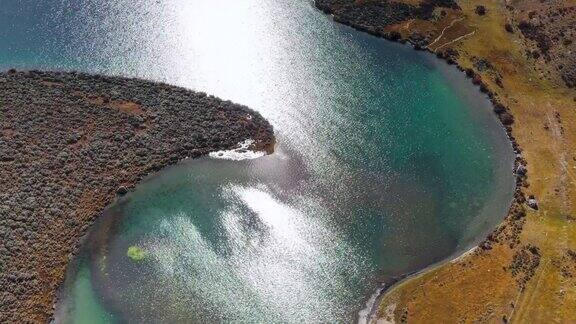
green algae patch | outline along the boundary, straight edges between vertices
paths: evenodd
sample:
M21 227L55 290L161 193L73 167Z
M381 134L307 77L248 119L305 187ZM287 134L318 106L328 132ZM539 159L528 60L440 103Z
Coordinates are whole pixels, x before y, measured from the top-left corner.
M141 261L145 258L147 254L146 251L141 248L137 246L130 246L127 251L127 256L133 261L137 262Z

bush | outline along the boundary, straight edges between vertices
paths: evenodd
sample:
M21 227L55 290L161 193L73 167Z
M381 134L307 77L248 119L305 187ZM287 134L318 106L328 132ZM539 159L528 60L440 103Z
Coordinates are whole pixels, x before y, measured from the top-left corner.
M127 256L133 261L138 262L144 260L147 254L146 251L141 248L137 246L130 246L127 251Z
M481 16L485 15L487 11L485 7L486 6L481 5L477 5L479 6L476 6L475 11L477 15Z

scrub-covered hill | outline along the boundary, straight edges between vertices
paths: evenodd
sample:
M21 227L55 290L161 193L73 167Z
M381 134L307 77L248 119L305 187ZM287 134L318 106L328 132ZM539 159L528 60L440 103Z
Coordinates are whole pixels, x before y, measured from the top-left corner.
M81 238L97 215L119 194L123 194L149 173L188 157L198 157L213 151L233 148L247 139L254 139L253 150L271 150L273 143L273 131L271 125L256 112L236 104L182 88L142 80L99 76L76 73L10 71L0 74L0 322L47 322L52 316L56 290L64 278L65 269Z

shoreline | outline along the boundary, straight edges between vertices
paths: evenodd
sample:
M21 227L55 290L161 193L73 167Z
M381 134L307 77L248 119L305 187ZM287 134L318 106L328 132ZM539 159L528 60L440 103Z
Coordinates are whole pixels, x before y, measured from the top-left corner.
M558 305L549 305L551 299L568 309L574 304L568 299L558 301L553 288L539 288L544 270L540 265L553 263L553 271L544 277L547 282L561 291L569 289L573 271L568 269L575 268L576 258L564 231L564 241L550 242L546 231L557 232L559 228L546 223L545 215L563 213L558 216L570 223L574 218L569 215L571 185L565 180L568 164L566 157L574 146L571 136L564 131L570 124L562 123L562 119L572 119L570 90L570 71L556 75L550 60L562 60L554 55L563 46L569 46L573 42L553 40L547 37L548 25L523 21L527 10L533 8L528 18L539 16L540 10L550 12L557 9L560 17L571 17L568 3L552 3L548 9L545 5L539 7L528 0L518 4L519 8L484 2L477 4L430 0L421 1L418 7L411 1L366 3L337 0L314 0L315 7L331 17L334 21L378 37L410 45L416 50L424 50L458 68L489 97L494 111L505 129L516 155L513 172L516 178L514 197L504 218L471 252L460 253L413 273L407 274L394 283L379 289L368 316L368 323L378 319L386 322L425 321L508 321L512 319L576 319L571 311L554 312ZM559 177L560 181L554 189L556 198L549 198L547 182L550 176ZM537 103L550 108L559 105L554 118L539 106L532 107ZM553 154L536 142L534 137L552 146ZM532 60L541 60L544 54L545 64L534 66ZM538 46L534 49L534 31L538 32ZM556 274L566 279L560 282L552 281ZM519 146L518 135L524 145ZM552 47L552 56L546 53ZM518 23L517 30L511 23ZM532 297L521 298L524 294ZM532 175L528 181L528 171ZM545 41L548 47L541 46ZM513 42L509 38L519 39Z
M6 117L2 140L0 182L11 199L6 200L2 214L12 228L2 245L11 252L2 258L0 278L4 289L1 296L4 303L0 320L11 322L27 321L45 322L53 319L57 296L72 256L78 253L81 241L93 223L111 203L127 193L136 185L161 170L188 158L197 158L219 150L234 149L247 138L254 139L254 147L273 150L274 138L272 126L257 112L246 107L179 87L133 78L112 77L72 72L9 71L0 73L0 107ZM20 223L4 212L9 210L25 221ZM49 265L42 261L47 259L54 260Z
M381 284L370 298L372 302L360 311L359 314L365 313L365 316L360 315L358 319L357 323L369 323L378 319L379 303L388 292L403 284L405 282L429 272L445 264L454 262L476 251L489 235L496 231L496 227L492 227L489 231L479 235L473 240L467 244L456 248L456 250L440 260L430 264L423 268L406 273L395 277L391 280ZM511 138L511 132L502 122L499 114L492 112L497 119L498 126L504 130L508 143L514 154L510 171L516 180L516 171L521 164L521 160L517 158L518 153L514 148L515 141ZM521 189L521 185L515 181L510 191L511 197L507 205L507 209L503 214L496 226L501 225L510 214L512 209L512 205L516 202L516 192ZM429 57L432 60L440 60L440 62L448 64L447 69L454 69L458 73L463 73L467 82L474 86L474 90L478 91L480 86L472 83L470 78L463 69L435 55ZM414 45L409 42L399 42L385 38L383 39L394 42L410 47L415 50ZM494 109L496 103L485 93L480 91L480 93L484 94L489 102L491 109ZM418 51L424 52L428 55L435 54L428 50L419 49ZM346 25L347 27L354 28L354 27ZM379 38L383 37L374 36Z
M514 153L516 155L511 172L516 176L519 166L525 166L526 162L521 155L522 150L512 134L512 124L508 118L513 117L508 108L504 107L495 97L494 95L482 81L478 82L474 82L476 75L469 72L448 57L441 56L426 47L421 47L408 40L391 36L387 37L387 34L382 34L338 19L325 7L318 6L318 0L314 0L315 7L331 18L334 22L342 24L357 30L385 40L400 43L410 47L414 50L420 51L424 51L453 66L463 73L470 82L479 88L477 89L486 95L491 104L493 110L506 134ZM422 269L407 273L394 278L389 283L383 283L374 293L367 302L367 307L363 309L359 312L358 323L370 323L378 319L378 312L380 303L387 293L411 279L425 274L445 264L452 263L469 254L475 253L478 249L482 249L482 245L486 242L489 237L498 230L495 228L485 235L481 236L467 246L457 250L445 258L429 265ZM513 215L515 202L521 204L525 198L521 193L522 183L516 181L513 191L513 197L510 202L508 210L501 219L500 225L505 222L507 218ZM527 175L524 175L522 180L528 181ZM365 316L360 315L364 312L366 312Z
M576 201L571 198L569 189L563 192L563 187L556 187L551 184L557 180L553 178L559 174L553 172L555 171L543 172L542 164L552 169L556 166L550 162L558 156L558 162L562 166L565 173L570 173L573 167L572 159L576 159L570 150L565 151L566 155L561 158L556 150L562 150L563 148L558 149L553 144L557 144L557 142L541 141L541 133L549 132L553 134L554 138L566 141L563 145L569 149L576 147L570 142L570 137L573 133L571 127L574 123L572 112L561 110L561 106L556 106L560 101L549 103L544 101L534 100L534 105L527 104L528 100L521 98L527 94L509 85L509 76L510 70L501 69L501 62L495 61L482 55L482 51L478 52L470 51L468 47L461 51L462 46L468 46L471 42L467 40L483 34L480 27L472 31L466 30L466 34L454 38L449 42L443 44L437 40L442 40L445 31L447 31L446 36L450 33L453 26L460 28L461 25L468 24L470 17L462 17L454 18L451 11L446 19L449 23L444 27L442 22L435 21L440 27L438 31L441 35L435 34L427 35L432 42L423 47L421 42L412 42L412 38L408 38L410 26L419 25L418 19L402 22L397 22L392 29L385 31L367 29L360 25L355 29L365 28L364 32L384 33L385 36L380 36L396 42L404 43L408 42L415 50L425 50L429 53L433 53L447 62L457 65L459 70L465 73L482 91L490 94L491 104L502 125L505 122L510 124L504 126L513 146L515 143L519 153L516 157L513 170L517 175L515 185L514 198L504 220L493 230L489 233L488 238L483 241L474 248L462 254L455 252L458 255L452 259L439 261L426 267L419 271L410 273L395 281L386 286L381 293L378 293L370 309L372 314L376 316L382 316L384 310L385 315L392 311L391 316L398 321L402 321L409 316L415 316L415 321L417 321L418 311L424 309L422 304L418 304L418 297L417 293L410 285L421 285L423 291L429 287L423 285L424 280L441 282L437 285L442 286L445 282L446 278L452 278L441 273L441 269L449 269L460 268L464 269L465 273L479 273L489 271L496 269L507 276L511 277L513 286L506 282L507 287L513 287L512 291L518 294L511 305L515 318L529 315L531 310L526 311L526 307L532 307L534 304L533 299L538 300L544 290L556 292L558 289L568 287L565 284L551 285L555 288L542 288L539 283L542 281L545 286L550 286L551 282L547 276L551 269L560 269L556 274L561 278L569 283L571 282L565 273L571 274L572 273L576 274L569 266L571 257L576 265L576 254L570 254L572 249L576 252L574 240L570 241L570 237L576 237L576 235L571 234L570 226L576 219L570 215L575 215L570 203ZM130 116L126 125L127 129L138 137L154 128L153 120L146 117L141 117L142 110L137 100L129 101L119 100L112 98L102 98L98 96L92 97L76 96L83 106L87 104L106 110L107 109L113 112L113 114L122 113ZM34 228L29 230L18 222L22 221L17 216L13 221L11 220L7 223L0 223L2 225L7 226L8 231L14 230L15 234L8 234L18 236L22 238L24 244L33 244L38 231ZM490 294L491 290L480 287L477 288L473 285L469 284L467 285L462 285L462 290L466 292L470 292L470 298L463 299L455 293L452 299L442 299L436 295L437 292L430 292L432 302L449 303L453 300L461 299L464 305L468 300L476 302L475 295L484 292ZM27 271L19 271L12 275L3 277L0 273L0 278L3 283L9 282L28 284L34 284L40 277ZM71 148L86 146L86 140L85 133L81 127L81 131L73 133L69 138L65 136L59 139L64 142ZM68 156L60 156L60 154L47 154L48 163L52 159L53 163L48 172L50 172L61 167L67 172L74 173L78 171L66 166L66 162L61 166L57 164L62 160L66 160ZM104 193L114 195L115 191L122 195L135 185L145 181L138 174L133 185L129 180L120 182L118 186L112 186L112 192ZM508 259L504 258L500 260L497 267L487 268L477 267L477 260L488 259L498 255L503 250L507 250L504 252ZM157 175L159 170L164 170L168 165L172 165L180 162L179 157L181 152L174 152L169 149L167 155L178 155L175 160L172 157L163 165L158 166L158 169L152 170L143 176L145 180L149 176ZM7 165L18 164L22 165L17 152L15 154L11 151L3 155L0 149L0 166ZM7 123L3 125L0 123L0 140L4 138L12 138L15 136L21 136L20 132L12 127L6 127ZM47 217L62 218L62 224L69 221L75 222L76 213L68 219L64 217L60 217L59 205L54 212L49 209L43 210L47 215L40 215L43 222L43 217ZM493 320L502 317L504 322L508 321L511 317L501 316L511 314L501 311L499 304L505 305L495 298L490 300L490 302L494 301L497 309L493 313L489 319ZM57 92L61 85L51 80L44 80L42 86L48 89L51 95ZM554 231L551 224L549 228L541 225L546 221L559 223L565 221L563 226L568 228L561 231ZM37 153L39 148L50 148L44 144L44 138L39 136L39 140L29 146ZM485 65L487 61L489 66L492 62L496 67L489 68L488 72L480 70L476 72L476 65L470 66L479 62ZM128 170L137 166L132 164L128 160L116 161L120 163L120 169ZM84 203L93 199L100 201L100 197L92 197L93 193L87 190L82 197ZM14 187L20 186L18 176L13 179L4 178L0 183L7 183L9 188L12 183L9 181L14 181ZM552 255L550 245L559 245L557 251L568 252L564 255ZM538 201L534 200L536 208L532 209L528 208L528 200L531 200L532 194L538 196ZM544 110L547 118L542 119L537 122L527 123L526 120L535 119ZM22 183L22 187L30 192L38 189L28 183ZM194 155L204 156L215 151L199 151L193 150ZM119 135L122 140L125 130L119 129L117 134L112 131L110 138ZM497 74L503 73L493 81L485 76L489 73ZM460 315L452 315L444 309L437 308L439 313L445 313L454 319ZM230 149L234 147L233 143L228 143L230 146L223 145L215 149L223 150ZM489 6L488 11L488 17L498 14L493 7ZM10 110L2 107L2 98L0 98L0 115ZM535 265L529 265L527 269L523 263L525 257L530 262L535 262ZM41 129L45 136L50 134L51 129L45 127ZM560 303L555 305L557 308L575 309ZM567 174L565 180L568 183L574 180L573 175ZM268 148L272 148L274 139L273 137L266 145L261 145ZM452 55L452 45L459 50L458 55ZM41 258L45 257L46 251L41 251L35 258ZM104 181L108 181L108 177L114 178L115 175L103 174ZM70 199L71 192L64 192L63 199ZM386 307L385 303L390 301L394 302L394 308ZM7 245L4 251L12 252L13 245ZM0 89L4 85L4 81L0 72ZM530 180L534 182L529 185L527 173L530 167ZM396 34L398 25L401 31L403 27L407 31ZM170 141L171 137L167 137L167 146L174 145ZM4 291L0 291L1 301L4 302ZM495 279L494 286L501 285L505 285ZM565 195L563 205L559 204L562 195ZM460 320L464 321L473 317L459 317ZM497 83L502 81L503 77L506 89L501 85ZM66 184L73 188L76 183L72 182ZM564 107L573 108L569 101ZM454 289L453 286L448 286L442 290ZM520 33L517 29L513 29L518 33L510 37L516 37ZM516 142L516 138L518 138L518 143L522 143L522 150ZM552 237L549 239L542 239L543 235ZM570 291L568 291L566 299L570 300ZM53 275L53 273L42 273L42 276L47 275ZM0 312L0 319L7 314ZM447 50L437 53L439 48ZM464 8L463 11L470 12L469 8ZM35 202L24 201L28 204L34 204ZM96 127L102 129L102 125L97 124ZM49 193L52 189L49 185L47 189ZM56 231L56 236L64 234ZM4 270L4 265L2 262L0 269ZM564 188L569 188L570 184L566 184ZM87 215L93 219L96 215ZM560 257L564 257L569 261L564 261ZM477 301L479 306L484 301ZM102 148L106 153L108 147ZM539 231L543 234L536 234L535 231ZM473 29L478 27L472 23ZM519 122L513 123L517 117ZM519 264L517 264L517 256L519 256ZM475 22L476 15L471 19ZM560 295L564 298L562 294L553 295L557 297ZM144 109L144 114L147 114L147 109ZM32 169L30 173L38 172ZM9 192L3 197L9 197ZM423 306L433 308L433 306L427 305ZM456 309L460 306L450 306ZM458 274L454 277L461 279ZM530 166L527 165L527 161L530 161ZM9 303L14 301L8 298ZM44 95L42 89L40 96ZM131 177L129 175L123 174L123 176ZM5 248L1 243L0 248ZM554 303L559 302L554 298ZM56 129L61 125L55 125ZM87 146L91 146L89 140ZM60 145L60 143L54 143L54 145ZM21 199L17 203L22 204ZM6 212L6 210L0 210L0 212ZM86 232L86 226L82 229ZM5 261L6 257L0 260ZM395 301L390 298L397 298ZM14 117L9 114L9 118ZM23 205L25 210L27 205ZM510 306L510 301L506 303ZM472 315L477 315L480 311ZM576 102L576 96L573 101ZM523 106L527 108L518 108ZM46 118L52 118L51 115ZM58 179L64 179L64 176ZM480 59L479 58L473 55L478 55ZM549 96L553 97L554 93ZM543 89L542 93L546 93ZM511 137L513 133L515 137ZM17 245L16 248L21 249ZM430 279L433 275L434 279ZM549 305L547 309L551 309ZM207 121L208 124L212 121ZM30 160L35 163L35 160ZM337 2L338 0L331 0ZM502 23L500 27L504 26ZM395 38L399 35L398 39ZM535 142L539 144L531 143ZM486 278L480 280L486 280Z
M65 314L71 310L66 307L61 305L66 291L74 282L68 282L67 278L76 278L79 270L79 265L86 262L91 263L90 272L90 280L103 280L99 276L99 270L94 268L98 262L94 259L90 262L78 257L87 250L91 251L93 259L97 254L96 249L109 244L110 236L116 235L118 226L124 216L123 208L129 202L134 191L131 190L123 195L117 195L114 200L101 211L98 214L84 235L80 238L76 248L76 252L70 256L70 261L66 269L64 279L58 287L56 291L56 298L53 307L53 320L59 323L59 319L66 319ZM163 173L168 171L172 168L201 159L217 160L226 158L210 156L214 152L210 152L206 154L195 158L186 157L171 164L167 164L159 170L150 173L143 176L141 180L136 183L134 187L145 185L147 182L152 181ZM276 138L274 137L271 142L267 144L259 142L260 147L252 145L250 152L254 155L246 155L240 154L241 159L231 159L237 161L248 159L254 159L275 153ZM102 297L102 303L106 305L105 310L114 309L113 304L108 302L106 297L108 294L99 291L98 296ZM237 147L233 147L226 152L236 153L236 151L243 148L243 143L238 143ZM94 231L94 227L99 222L104 224L105 230ZM113 312L115 314L121 314L118 312ZM257 153L262 155L255 156Z

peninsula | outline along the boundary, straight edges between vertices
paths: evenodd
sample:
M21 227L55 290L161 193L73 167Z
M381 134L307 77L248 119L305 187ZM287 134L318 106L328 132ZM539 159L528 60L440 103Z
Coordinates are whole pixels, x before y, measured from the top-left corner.
M214 151L231 149L248 139L253 140L251 150L271 151L274 141L272 127L260 114L246 107L200 93L169 85L136 79L61 72L19 72L12 70L0 74L0 287L0 323L48 322L53 314L56 292L63 279L69 261L77 250L80 239L101 211L113 201L117 195L123 195L146 175L185 158L195 158Z

